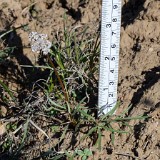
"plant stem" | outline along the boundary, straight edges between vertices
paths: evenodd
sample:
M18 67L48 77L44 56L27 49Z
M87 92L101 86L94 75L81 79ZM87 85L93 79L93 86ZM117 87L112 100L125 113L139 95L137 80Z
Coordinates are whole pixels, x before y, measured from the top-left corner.
M63 83L58 73L54 64L48 54L47 56L48 60L51 66L54 70L57 77L60 85L64 94L65 100L66 102L70 101L68 99L68 95L65 88Z
M63 83L58 73L54 64L48 54L47 56L48 60L51 66L54 70L59 82L61 87L64 94L65 100L68 105L69 100L68 95L65 88ZM77 123L77 121L73 118L71 114L69 112L69 120L74 127Z

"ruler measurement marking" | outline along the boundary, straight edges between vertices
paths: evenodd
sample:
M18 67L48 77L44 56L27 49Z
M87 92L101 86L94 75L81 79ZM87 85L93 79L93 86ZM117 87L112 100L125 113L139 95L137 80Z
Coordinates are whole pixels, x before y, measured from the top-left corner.
M111 19L110 23L108 23L109 28L111 30L111 33L110 33L110 41L109 42L110 42L109 45L110 46L109 51L110 54L109 54L109 59L108 60L109 60L109 62L108 62L109 64L108 64L110 69L111 45L112 44L112 13L113 13L113 1L111 7L112 9L111 9L111 15L110 15L111 16L110 19ZM108 82L109 82L107 91L108 92L107 95L109 95L107 96L107 105L108 105L108 102L109 100L108 99L109 99L110 93L109 93L109 89L111 88L109 86L110 85L110 82L109 81L111 80L109 80L110 77L110 71L108 71ZM107 24L106 24L106 27L107 27ZM107 109L107 108L106 108ZM108 111L108 110L107 111Z
M100 114L109 112L114 106L117 100L117 93L118 73L119 53L119 44L120 34L121 14L121 0L103 0L102 7L102 11L101 32L101 48L100 65L99 86L99 94L98 105L100 109Z

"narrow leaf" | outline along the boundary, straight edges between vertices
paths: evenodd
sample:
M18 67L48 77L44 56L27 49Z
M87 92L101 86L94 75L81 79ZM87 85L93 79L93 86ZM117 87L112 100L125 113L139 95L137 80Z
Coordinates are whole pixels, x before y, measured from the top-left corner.
M98 148L100 152L101 150L101 144L102 136L102 132L100 128L98 126L98 138L96 144L97 146L98 144Z
M15 99L12 92L10 90L0 79L0 84L3 88L10 96L12 99L12 100L16 100Z
M87 119L95 121L95 118L88 114L83 110L79 110L79 111L83 116L89 118Z
M90 136L93 132L97 130L97 126L92 128L91 128L88 133L81 138L80 141L83 141L85 138Z
M103 128L107 131L119 133L129 133L127 131L117 130L116 130L112 128L109 128L104 126L101 128Z

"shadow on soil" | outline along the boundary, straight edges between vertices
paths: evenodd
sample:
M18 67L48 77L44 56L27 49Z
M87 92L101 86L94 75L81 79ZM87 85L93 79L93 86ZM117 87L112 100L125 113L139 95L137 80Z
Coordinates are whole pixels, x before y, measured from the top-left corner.
M30 60L28 58L23 52L23 46L21 39L17 34L15 30L4 37L3 39L5 42L5 46L10 47L15 47L14 51L8 56L12 57L8 59L5 59L3 63L0 63L0 73L2 76L4 80L4 83L8 86L9 83L12 83L16 85L17 86L19 86L20 90L18 90L18 98L20 103L20 105L23 101L27 96L27 91L31 91L32 88L34 83L38 80L44 78L42 79L47 79L49 74L49 70L42 71L39 69L34 67L34 66ZM24 67L19 66L21 65L26 65L33 66L33 69L31 66L30 68Z
M144 7L143 7L145 0L129 0L122 8L122 25L124 28L128 25L134 22L134 21L138 16L141 11L144 10Z
M160 76L159 71L160 71L160 67L158 66L159 67L155 67L151 69L148 71L146 71L142 72L142 76L144 73L145 77L144 76L145 80L142 84L141 87L142 88L140 88L135 92L131 101L132 106L129 111L128 114L130 114L135 105L139 103L141 99L144 94L144 92L148 90L150 88L156 83L160 80ZM149 100L145 100L144 103L144 104L148 106L152 106L152 104Z
M62 5L63 8L67 10L66 14L70 15L73 19L77 21L81 20L82 15L80 10L78 7L77 10L71 7L72 8L68 7L67 2L67 0L59 0L59 1Z

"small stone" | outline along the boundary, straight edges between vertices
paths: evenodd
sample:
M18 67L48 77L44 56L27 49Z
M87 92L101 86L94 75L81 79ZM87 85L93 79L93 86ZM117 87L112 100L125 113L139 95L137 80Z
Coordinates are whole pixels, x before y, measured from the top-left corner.
M158 57L160 57L160 51L158 51L157 54Z
M0 115L2 116L6 116L7 112L7 111L6 107L2 106L0 108Z
M0 125L0 136L3 136L6 132L6 123L2 124L1 122Z
M154 49L153 48L149 48L149 52L153 52Z

